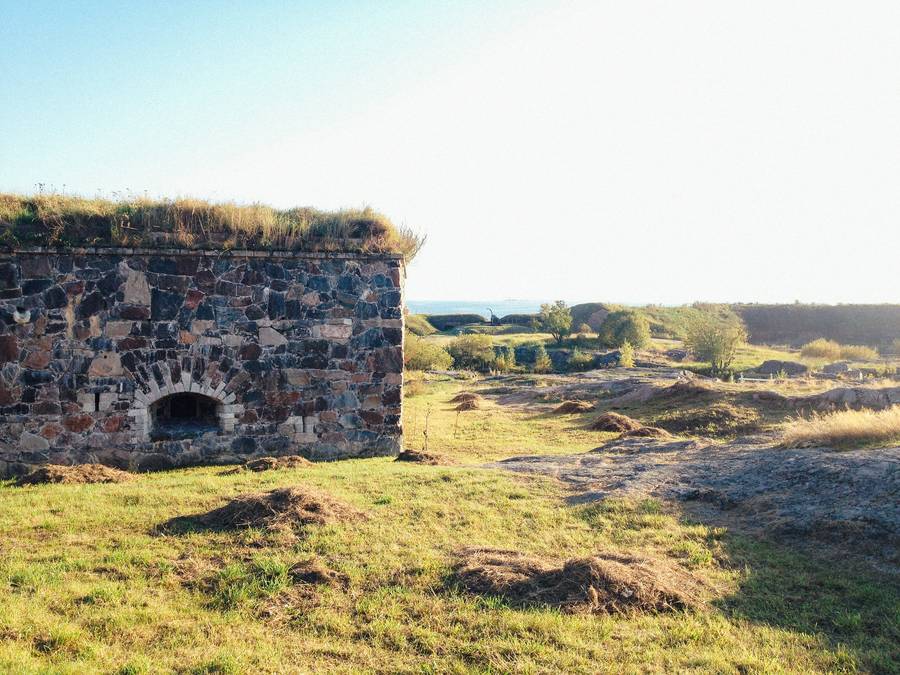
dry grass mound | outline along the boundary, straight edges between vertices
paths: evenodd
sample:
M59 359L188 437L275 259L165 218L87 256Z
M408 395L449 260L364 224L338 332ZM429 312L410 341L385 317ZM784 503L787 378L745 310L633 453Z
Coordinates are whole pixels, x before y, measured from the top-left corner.
M612 412L608 412L601 415L592 422L589 428L594 431L615 432L624 432L633 431L642 428L643 424L627 416Z
M594 405L588 402L571 400L570 401L566 401L553 410L553 414L561 415L566 414L579 414L593 411Z
M308 526L354 521L364 517L363 513L351 506L335 499L323 492L303 486L272 490L268 492L238 496L223 506L200 515L172 519L162 528L178 530L199 528L213 530L223 530L249 528L298 531Z
M437 453L413 450L405 450L396 457L394 461L418 463L430 465L450 465L454 463L450 458L444 455Z
M622 433L622 438L638 437L645 438L671 438L671 434L667 431L659 427L645 426Z
M471 400L467 400L460 403L454 409L458 412L476 410L480 409L480 401L477 399L473 399Z
M500 596L517 605L546 605L574 613L616 614L653 613L682 610L700 606L702 602L699 582L687 572L665 560L606 554L598 554L592 557L571 559L562 563L524 555L514 551L484 548L468 548L458 552L452 571L452 581L470 593L491 596Z
M681 410L676 411L657 421L658 426L672 433L698 434L708 436L726 436L738 434L747 434L759 431L761 422L759 413L752 408L732 405L727 403L717 403L706 407L697 409Z
M482 400L482 398L479 394L471 392L461 392L453 397L448 401L451 403L464 403L473 401L477 402Z
M247 461L242 467L248 470L256 472L260 472L268 470L290 468L298 468L314 466L314 463L303 457L298 455L280 457L263 457Z
M293 564L288 573L294 583L331 586L337 588L347 588L349 584L349 575L333 570L316 557Z
M807 419L796 419L788 422L783 431L782 442L784 446L794 448L824 446L849 447L885 443L900 442L900 405L880 411L864 410L847 410L821 415L815 413Z
M21 477L16 480L16 485L30 485L55 483L64 484L85 484L126 482L132 479L133 475L127 472L99 464L82 464L73 466L55 465L48 465L40 467Z

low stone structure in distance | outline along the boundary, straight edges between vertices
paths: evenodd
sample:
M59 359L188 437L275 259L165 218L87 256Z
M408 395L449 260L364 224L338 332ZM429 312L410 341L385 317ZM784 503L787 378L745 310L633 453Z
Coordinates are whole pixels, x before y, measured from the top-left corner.
M315 460L397 454L401 445L403 306L404 257L392 252L268 250L131 247L73 248L18 246L0 254L0 475L17 475L37 465L95 462L139 471L207 463L234 463L258 456L300 454Z

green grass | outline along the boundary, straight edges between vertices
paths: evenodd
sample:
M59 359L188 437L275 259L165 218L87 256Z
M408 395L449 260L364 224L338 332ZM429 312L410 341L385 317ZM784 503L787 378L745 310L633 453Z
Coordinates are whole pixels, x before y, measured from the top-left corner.
M534 415L523 409L493 405L457 416L446 400L472 383L437 381L406 401L407 444L419 448L424 415L429 408L429 447L452 455L461 465L445 467L421 466L376 459L319 464L312 468L228 475L213 467L141 475L131 482L111 485L0 487L0 672L78 673L366 671L415 672L733 672L890 670L895 662L900 601L895 583L847 560L838 565L821 562L808 551L762 543L692 519L657 500L608 500L586 505L568 504L560 483L478 467L477 461L523 453L580 451L598 444L603 435L582 430L578 418ZM710 598L706 609L669 615L622 617L570 616L549 608L514 609L500 599L465 596L446 582L452 550L475 545L502 547L559 559L599 550L672 556L705 581ZM306 538L262 531L159 533L155 527L171 518L210 510L234 495L298 484L319 488L367 513L368 519L311 528ZM289 566L313 555L350 578L348 589L323 588L316 598L297 598L287 573Z
M418 336L425 336L430 335L436 332L436 329L428 321L426 315L420 314L408 314L406 317L406 329L410 332Z
M338 250L400 253L409 261L423 244L423 239L409 230L395 225L385 216L369 208L327 212L307 207L280 210L261 204L212 203L196 199L150 199L131 195L114 200L49 193L35 195L0 194L0 241L7 245L119 245L123 246L154 245L153 233L171 234L173 244L203 248L273 248L295 250Z

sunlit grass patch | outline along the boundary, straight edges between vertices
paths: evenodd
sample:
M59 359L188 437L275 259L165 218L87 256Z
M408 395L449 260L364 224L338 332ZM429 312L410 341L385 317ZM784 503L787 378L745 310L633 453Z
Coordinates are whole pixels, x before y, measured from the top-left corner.
M799 447L830 446L845 448L900 442L900 405L880 411L868 410L848 410L822 414L813 413L810 417L791 420L784 427L782 441L786 447Z

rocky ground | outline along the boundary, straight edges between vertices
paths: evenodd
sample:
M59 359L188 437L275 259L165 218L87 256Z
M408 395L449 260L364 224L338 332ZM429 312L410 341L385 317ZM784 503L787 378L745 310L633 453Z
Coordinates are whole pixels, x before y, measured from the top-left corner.
M890 567L900 562L900 447L837 452L822 448L786 449L775 447L772 438L763 436L718 444L702 440L665 440L637 438L618 439L587 453L557 456L526 456L510 458L493 465L513 471L555 476L572 488L572 502L592 501L610 497L655 497L680 506L683 510L703 521L726 525L742 531L825 542L866 555Z

